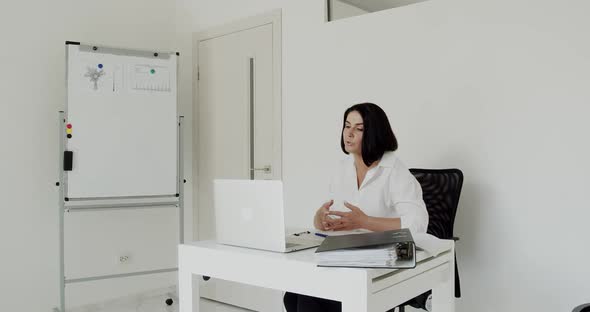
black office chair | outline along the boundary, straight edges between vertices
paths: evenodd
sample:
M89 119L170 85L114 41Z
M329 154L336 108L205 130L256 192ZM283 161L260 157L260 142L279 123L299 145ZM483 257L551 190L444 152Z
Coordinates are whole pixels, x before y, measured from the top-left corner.
M453 227L463 182L463 173L458 169L416 169L414 168L409 170L416 178L421 185L423 193L423 197L429 214L429 224L426 232L442 239L448 239L459 240L459 238L453 236ZM420 309L426 310L426 301L432 291L429 291L421 295L410 300L399 306L399 311L404 312L407 305ZM455 298L461 297L459 275L455 256Z

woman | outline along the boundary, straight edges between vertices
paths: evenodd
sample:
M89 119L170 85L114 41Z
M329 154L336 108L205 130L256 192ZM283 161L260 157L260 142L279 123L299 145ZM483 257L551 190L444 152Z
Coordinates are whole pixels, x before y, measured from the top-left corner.
M398 147L397 141L384 111L377 105L370 103L363 103L352 106L345 111L341 139L341 148L349 157L341 162L331 184L331 200L322 205L314 215L314 225L318 230L332 231L363 229L373 231L383 231L408 228L415 233L425 233L428 225L428 214L423 199L420 185L404 164L393 153ZM290 293L285 293L284 302L287 312L341 311L341 302ZM335 201L343 203L343 207L332 207Z

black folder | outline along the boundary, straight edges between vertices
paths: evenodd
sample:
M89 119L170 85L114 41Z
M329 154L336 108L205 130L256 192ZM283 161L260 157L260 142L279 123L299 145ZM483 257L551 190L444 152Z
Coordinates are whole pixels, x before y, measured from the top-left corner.
M354 234L335 236L327 236L315 252L320 252L351 248L368 247L377 247L401 243L414 243L410 230L405 228L403 229L386 231L382 232L371 232L359 234Z

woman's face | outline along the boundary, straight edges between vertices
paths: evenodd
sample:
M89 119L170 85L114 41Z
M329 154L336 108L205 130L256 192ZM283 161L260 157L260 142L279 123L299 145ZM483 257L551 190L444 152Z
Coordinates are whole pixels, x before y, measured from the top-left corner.
M342 135L344 143L345 149L348 153L353 154L362 155L362 142L364 126L362 116L356 111L352 111L347 115Z

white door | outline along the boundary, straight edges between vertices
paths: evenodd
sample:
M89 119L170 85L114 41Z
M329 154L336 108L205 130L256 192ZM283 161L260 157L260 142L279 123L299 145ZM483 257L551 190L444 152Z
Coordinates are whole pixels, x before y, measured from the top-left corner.
M267 23L237 31L231 31L225 34L217 34L209 38L195 40L198 62L198 96L195 131L196 146L198 221L197 229L200 240L215 239L215 219L212 201L212 180L217 178L260 179L281 179L281 129L280 76L280 58L277 58L277 45L273 43L273 32L277 31L276 23ZM201 296L258 311L281 311L282 299L280 292L212 279L208 281L201 281Z

